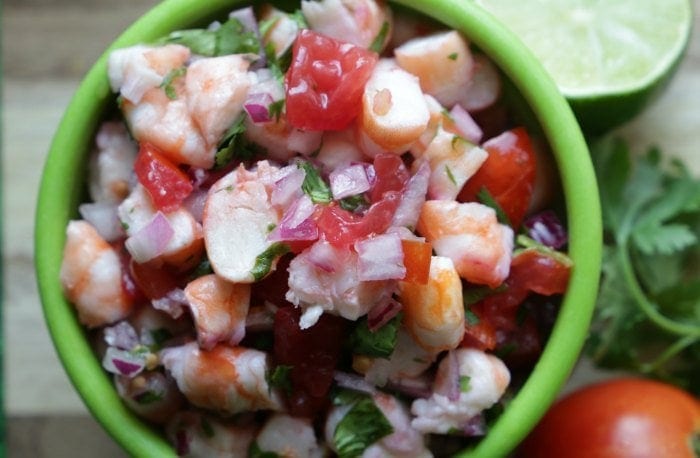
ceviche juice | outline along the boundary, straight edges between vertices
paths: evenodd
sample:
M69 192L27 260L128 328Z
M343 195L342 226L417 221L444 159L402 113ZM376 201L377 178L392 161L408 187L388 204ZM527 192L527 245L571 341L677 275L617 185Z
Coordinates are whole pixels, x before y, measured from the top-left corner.
M60 275L65 295L74 305L80 322L90 330L95 349L124 403L138 416L162 429L179 456L438 456L457 451L481 438L537 360L556 316L559 299L566 290L572 265L566 254L567 234L557 210L554 177L546 150L526 127L517 123L504 100L504 82L496 66L460 34L374 0L304 1L292 12L268 5L238 9L204 28L175 31L157 41L115 50L109 55L108 72L116 113L99 124L88 168L89 199L80 205L80 218L69 222Z

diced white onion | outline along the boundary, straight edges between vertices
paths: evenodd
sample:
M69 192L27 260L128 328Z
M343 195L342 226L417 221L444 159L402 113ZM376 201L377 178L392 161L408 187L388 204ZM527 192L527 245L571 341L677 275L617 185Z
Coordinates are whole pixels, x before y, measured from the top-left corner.
M158 211L150 222L125 241L125 245L135 262L140 263L144 263L161 255L174 235L174 231L169 221L162 212Z
M360 194L370 189L370 185L364 165L359 164L355 164L338 168L332 171L329 176L330 185L333 196L336 200L355 195Z
M364 239L357 241L354 246L358 254L358 278L362 281L401 279L405 277L406 269L403 263L403 254L401 241L398 235L394 233L388 233Z

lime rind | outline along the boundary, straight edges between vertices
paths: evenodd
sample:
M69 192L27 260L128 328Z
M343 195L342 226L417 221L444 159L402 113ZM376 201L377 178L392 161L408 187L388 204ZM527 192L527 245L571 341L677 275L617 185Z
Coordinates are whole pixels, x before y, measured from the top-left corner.
M593 135L603 133L634 117L658 95L674 73L689 43L693 14L690 0L529 0L474 0L514 32L542 63L572 107L584 131Z

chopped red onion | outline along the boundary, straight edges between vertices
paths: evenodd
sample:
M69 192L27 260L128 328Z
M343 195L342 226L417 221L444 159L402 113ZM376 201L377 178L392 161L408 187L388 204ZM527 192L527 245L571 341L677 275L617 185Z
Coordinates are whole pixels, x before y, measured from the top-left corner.
M318 228L315 221L312 217L315 211L316 207L308 195L304 194L289 206L278 226L268 235L268 240L273 241L302 241L316 240L318 237Z
M118 205L105 202L96 202L92 203L84 203L79 206L79 212L83 219L90 223L97 231L100 236L107 242L113 242L125 236L125 233L119 219L117 211Z
M121 321L115 325L104 329L104 340L109 346L124 350L130 350L139 345L140 343L137 333L131 324L126 321Z
M341 265L337 250L328 242L324 240L320 240L312 245L305 253L305 259L306 259L317 268L330 273L335 272Z
M243 105L245 110L253 122L255 123L270 122L269 107L273 101L272 96L268 93L253 93L248 95Z
M176 452L178 456L185 456L189 454L190 444L191 440L187 431L183 429L178 429L175 435L176 441L175 439L176 445Z
M453 350L448 352L441 362L438 368L438 374L434 388L435 393L445 396L451 401L457 401L460 396L460 382L459 363L456 352Z
M173 236L174 231L169 221L162 212L158 211L150 222L133 235L126 239L125 246L136 263L143 263L155 258L162 254Z
M364 166L360 164L356 164L339 167L333 170L329 176L330 185L334 200L338 200L350 196L360 194L370 189L370 186Z
M388 300L372 307L367 314L367 320L369 331L374 332L383 326L400 312L402 308L402 304L389 296Z
M373 395L377 393L377 389L373 385L366 381L363 377L356 374L338 371L335 371L333 377L336 383L341 387Z
M275 182L271 194L271 202L273 205L285 208L286 207L297 198L303 195L301 187L304 181L306 175L303 169L294 166L294 170L289 173Z
M546 210L526 219L523 224L527 228L529 236L536 241L544 245L555 249L559 249L568 243L568 234L562 223L554 212L550 210Z
M483 132L479 125L474 120L469 113L459 103L454 106L450 112L450 116L454 121L455 125L462 137L475 144L479 144L481 141L483 136Z
M135 354L131 352L112 347L108 347L102 362L104 369L111 373L121 375L132 378L142 371L146 366L144 354Z
M203 219L203 213L206 202L208 196L208 192L202 189L199 189L192 192L183 202L183 206L193 217L197 222L201 223Z
M393 217L391 225L403 227L415 228L419 217L421 208L425 202L431 171L430 167L427 161L423 161L419 166L417 171L407 182L398 207Z
M401 279L405 277L406 269L403 263L403 252L400 237L396 234L392 233L388 233L356 241L354 247L358 254L358 278L362 281Z
M461 432L467 437L474 437L485 436L487 428L485 419L482 414L478 414L468 420L465 424L461 426Z
M491 61L483 55L479 54L474 54L474 71L471 82L467 88L461 101L463 108L470 112L480 111L493 104L499 97L501 90L501 78L497 69Z
M151 304L157 310L163 311L174 319L177 319L184 313L183 306L188 306L189 303L184 292L181 288L175 288L162 297L157 299L152 299Z

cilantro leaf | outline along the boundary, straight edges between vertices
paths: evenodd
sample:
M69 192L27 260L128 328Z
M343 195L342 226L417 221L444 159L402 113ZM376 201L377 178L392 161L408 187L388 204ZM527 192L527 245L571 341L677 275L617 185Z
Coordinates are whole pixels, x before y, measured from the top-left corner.
M484 185L477 194L477 198L479 202L487 206L492 208L496 213L497 218L499 223L507 225L512 226L510 221L507 215L503 209L500 205Z
M586 351L599 366L633 371L680 385L698 395L700 388L694 381L700 379L700 283L697 279L700 271L700 180L691 176L684 165L678 161L664 164L660 150L654 148L642 155L633 154L625 143L619 140L607 140L591 146L599 186L604 219L605 241L600 288Z
M398 332L402 317L402 313L399 313L380 328L374 331L369 330L368 324L366 318L359 320L357 325L351 334L349 340L349 344L355 354L373 357L388 358L392 354L396 344Z
M380 53L386 40L387 35L389 31L390 27L389 23L386 21L384 21L378 33L369 46L369 50L373 51L377 53Z
M268 451L263 451L260 447L257 441L253 441L250 446L248 452L248 458L279 458L279 456L276 452Z
M365 397L355 403L345 416L341 420L336 427L333 436L334 445L340 458L353 458L361 456L365 449L380 439L392 433L393 429L388 420L370 397Z
M273 370L269 371L266 377L268 383L271 388L277 388L282 390L288 395L290 395L292 391L292 385L290 377L290 374L293 367L288 365L277 365Z
M176 91L173 85L174 80L183 76L186 74L186 67L182 66L172 70L165 76L162 82L159 87L164 89L165 94L169 99L173 100L177 99Z
M217 170L224 168L236 159L242 161L249 160L256 156L257 152L252 146L246 143L243 137L245 130L245 113L242 113L224 135L218 146L215 156L215 162L214 169Z
M325 182L316 168L308 162L299 162L298 167L304 170L306 174L302 185L302 189L311 199L315 203L329 203L332 199L332 194L329 186Z
M215 29L191 29L176 31L171 33L158 43L170 43L180 44L189 48L192 53L208 57L212 57L233 54L243 54L247 53L258 54L261 48L260 42L255 32L246 30L242 23L237 18L231 18Z
M289 252L289 246L280 242L276 242L271 245L262 253L256 257L255 263L251 273L256 281L258 281L265 277L270 271L273 262L276 258Z

